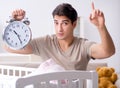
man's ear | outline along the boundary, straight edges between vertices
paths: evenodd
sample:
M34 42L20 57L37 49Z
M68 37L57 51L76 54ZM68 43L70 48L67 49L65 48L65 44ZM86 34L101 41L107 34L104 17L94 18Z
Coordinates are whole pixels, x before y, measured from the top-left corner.
M73 27L75 28L77 24L77 20L73 22Z

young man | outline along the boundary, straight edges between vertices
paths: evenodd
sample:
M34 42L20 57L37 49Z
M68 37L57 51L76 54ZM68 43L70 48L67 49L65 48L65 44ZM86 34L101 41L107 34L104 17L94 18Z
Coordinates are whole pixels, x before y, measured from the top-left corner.
M92 12L90 15L90 20L97 28L100 34L101 39L101 43L98 44L98 43L87 41L89 40L85 39L74 37L73 32L76 25L77 19L77 13L75 9L69 4L68 3L64 3L59 5L58 5L54 10L52 14L53 15L55 30L56 35L48 35L44 37L40 37L32 40L24 49L18 50L13 50L8 47L5 47L6 50L10 52L22 54L34 54L39 55L44 58L42 59L47 59L51 58L58 64L62 66L67 70L85 70L90 59L90 58L97 59L101 59L109 57L115 53L115 48L112 40L110 35L109 34L105 25L105 20L103 12L102 12L99 10L94 8L94 4L92 2ZM25 15L25 11L21 9L19 10L17 10L13 11L12 15L14 19L18 20L22 20L23 19Z

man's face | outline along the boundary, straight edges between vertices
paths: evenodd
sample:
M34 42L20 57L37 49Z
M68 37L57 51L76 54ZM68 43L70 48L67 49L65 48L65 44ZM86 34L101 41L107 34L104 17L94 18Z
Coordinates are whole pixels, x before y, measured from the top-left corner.
M63 40L73 37L73 31L76 25L76 22L72 23L70 19L69 19L65 16L61 16L55 15L54 18L54 23L56 35L58 39Z

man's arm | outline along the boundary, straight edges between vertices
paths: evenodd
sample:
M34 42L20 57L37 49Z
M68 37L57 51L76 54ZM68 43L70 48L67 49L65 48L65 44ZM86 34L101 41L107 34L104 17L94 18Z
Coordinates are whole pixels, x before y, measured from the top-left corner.
M12 53L23 54L32 54L32 48L30 44L27 45L27 46L22 49L16 50L10 48L6 45L3 45L3 48L7 51Z
M107 30L106 26L105 25L105 20L103 12L102 12L99 10L94 8L94 3L92 3L92 12L90 16L90 20L98 29L101 39L101 43L99 44L95 44L91 46L91 57L101 59L101 58L105 58L109 57L115 53L115 47L112 39L108 31Z
M6 45L3 45L3 48L7 51L12 53L23 54L32 54L32 48L29 43L27 46L22 49L18 50L15 50L10 48ZM12 12L12 18L14 18L14 19L19 21L23 19L25 16L25 11L21 9L19 9Z

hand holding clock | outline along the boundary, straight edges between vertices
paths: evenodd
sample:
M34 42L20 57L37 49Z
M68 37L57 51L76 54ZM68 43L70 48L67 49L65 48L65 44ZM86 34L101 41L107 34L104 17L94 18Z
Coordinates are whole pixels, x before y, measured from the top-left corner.
M16 20L20 21L21 20L25 17L25 11L21 9L19 9L12 12L12 17Z
M22 49L23 48L30 42L32 34L30 28L28 26L29 22L30 23L28 19L25 19L24 18L25 17L25 11L21 9L19 10L17 10L13 11L12 15L13 21L10 21L7 27L5 28L3 36L3 40L5 41L8 46L9 47L16 50L17 49ZM23 22L23 18L25 20Z

